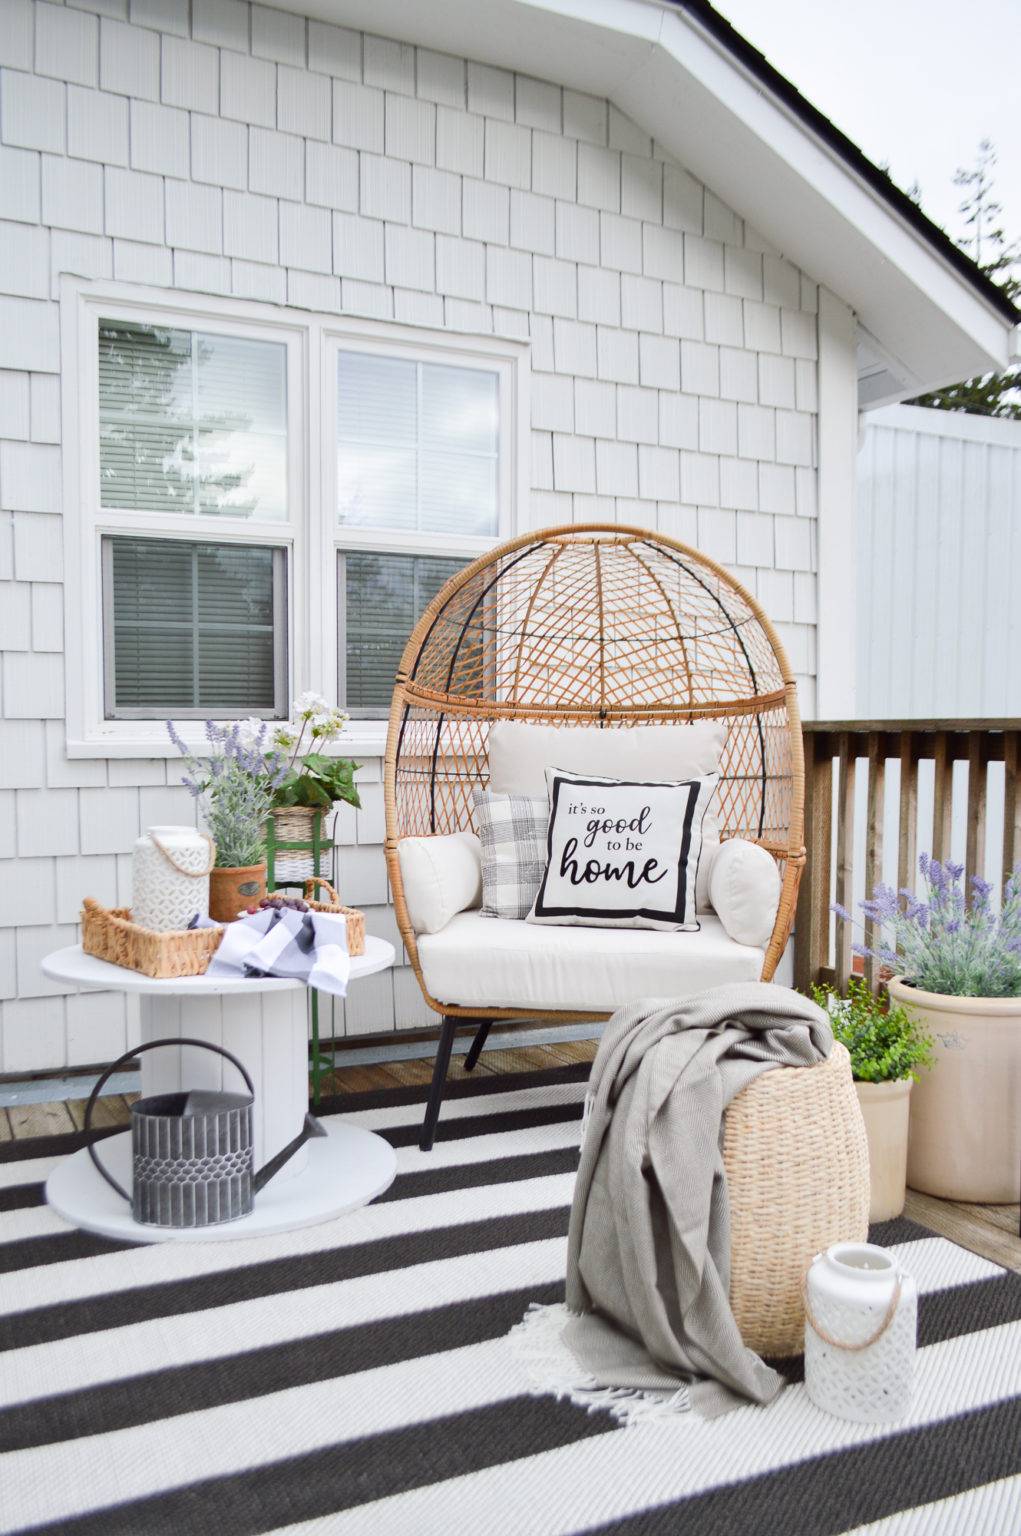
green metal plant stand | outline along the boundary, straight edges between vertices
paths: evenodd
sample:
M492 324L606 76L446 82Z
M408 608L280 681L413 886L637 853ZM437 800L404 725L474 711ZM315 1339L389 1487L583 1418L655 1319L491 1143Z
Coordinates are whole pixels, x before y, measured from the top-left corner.
M321 866L323 857L332 853L335 846L334 840L322 837L324 811L315 811L310 820L310 837L308 841L283 840L278 837L275 818L270 815L266 828L267 889L271 893L278 890L296 887L301 890L305 882L301 879L277 879L276 866L278 855L292 853L311 855L312 865L310 876L321 877L324 872ZM336 1061L322 1054L320 1047L318 992L313 989L311 995L311 1035L309 1061L312 1087L312 1102L314 1107L319 1108L321 1076L324 1069L333 1070Z

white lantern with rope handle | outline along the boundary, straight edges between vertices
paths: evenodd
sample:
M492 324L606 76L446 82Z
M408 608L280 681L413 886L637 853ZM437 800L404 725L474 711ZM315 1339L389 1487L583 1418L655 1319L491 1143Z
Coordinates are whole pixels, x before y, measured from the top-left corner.
M209 876L215 862L216 846L208 835L192 826L180 825L158 825L149 828L136 840L133 850L131 916L135 923L150 930L164 932L186 929L194 915L207 916L209 905Z
M896 1422L904 1417L911 1406L917 1326L917 1285L888 1250L869 1243L838 1242L814 1259L805 1278L805 1384L809 1397L819 1408L838 1417L860 1423Z

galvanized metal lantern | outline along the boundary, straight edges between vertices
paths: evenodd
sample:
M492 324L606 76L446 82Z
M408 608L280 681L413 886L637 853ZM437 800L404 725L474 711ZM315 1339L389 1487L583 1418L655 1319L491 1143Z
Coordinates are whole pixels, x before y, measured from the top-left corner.
M200 1228L238 1219L252 1212L254 1197L310 1136L326 1134L312 1116L307 1116L301 1133L256 1174L253 1168L253 1130L254 1084L244 1065L228 1051L205 1040L172 1038L150 1042L128 1051L105 1071L94 1086L86 1108L84 1128L88 1133L95 1103L106 1081L121 1067L143 1052L167 1046L192 1046L212 1051L229 1061L243 1077L248 1093L187 1089L138 1099L131 1108L132 1164L133 1177L130 1195L102 1165L94 1143L88 1145L89 1156L102 1177L131 1204L133 1219L143 1225L180 1228Z

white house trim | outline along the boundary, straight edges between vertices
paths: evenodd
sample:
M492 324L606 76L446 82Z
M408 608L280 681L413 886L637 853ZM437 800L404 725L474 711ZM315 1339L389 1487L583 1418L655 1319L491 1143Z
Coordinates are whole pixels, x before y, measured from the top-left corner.
M817 636L817 715L823 719L846 719L854 716L856 653L856 530L855 471L858 431L856 376L856 330L853 312L826 289L819 289L819 384Z
M335 699L338 681L337 550L362 548L473 559L515 531L515 512L529 483L529 347L518 339L309 312L268 304L119 283L89 282L66 275L61 281L63 456L63 508L67 558L79 579L65 582L67 751L68 758L155 758L176 756L162 721L104 719L101 538L111 533L167 533L167 517L110 512L98 505L98 406L96 321L104 309L186 325L206 324L234 334L264 337L275 334L288 345L288 520L236 520L214 517L174 517L173 535L285 548L288 554L287 692L290 698L308 688ZM336 504L336 444L325 426L336 419L335 367L338 348L352 342L365 349L406 356L495 365L501 377L501 450L499 470L499 526L495 539L338 528L332 510ZM354 720L333 746L336 753L380 756L385 746L386 721ZM188 745L201 746L201 723L181 720L178 729Z

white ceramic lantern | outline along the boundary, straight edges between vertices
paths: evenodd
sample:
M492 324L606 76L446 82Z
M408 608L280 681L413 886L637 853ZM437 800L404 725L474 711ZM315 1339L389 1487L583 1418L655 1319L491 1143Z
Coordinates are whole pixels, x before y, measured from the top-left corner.
M886 1249L867 1243L838 1243L814 1259L806 1277L805 1380L808 1395L818 1407L838 1417L862 1423L896 1422L908 1412L912 1397L917 1318L917 1285Z
M208 836L189 826L160 825L149 828L134 844L132 867L132 919L141 926L156 931L178 931L186 928L195 914L208 915L209 875L215 856L215 848Z

